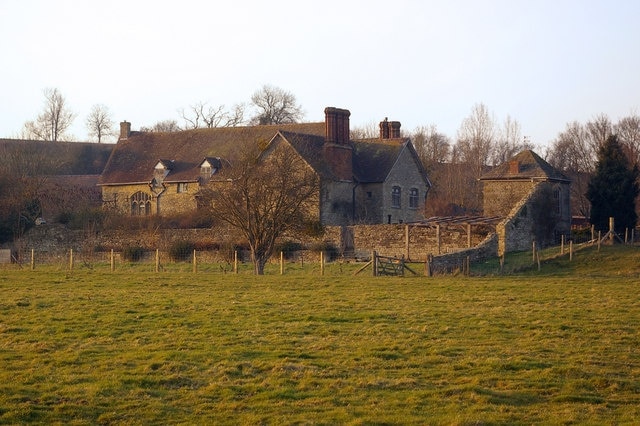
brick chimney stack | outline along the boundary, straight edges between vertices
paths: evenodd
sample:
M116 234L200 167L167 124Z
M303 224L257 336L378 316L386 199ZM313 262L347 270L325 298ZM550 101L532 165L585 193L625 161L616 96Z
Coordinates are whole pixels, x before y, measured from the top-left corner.
M119 140L126 140L130 136L131 130L131 123L126 121L121 122L120 125L120 133Z
M387 117L385 117L384 121L383 121L379 123L380 131L380 139L388 139L389 137L389 123Z
M325 110L326 142L342 145L348 144L350 139L349 134L350 130L349 125L350 110L328 107Z
M323 152L325 161L329 166L333 174L337 179L350 182L353 178L353 168L352 163L353 149L350 143L350 134L349 124L350 110L328 107L325 110L325 142L323 148Z
M398 121L393 121L388 123L390 128L389 131L390 135L389 135L391 139L400 138L400 131L401 123Z
M384 121L380 122L379 126L380 128L380 139L391 139L400 138L400 131L401 123L398 121L393 121L389 122L386 116Z

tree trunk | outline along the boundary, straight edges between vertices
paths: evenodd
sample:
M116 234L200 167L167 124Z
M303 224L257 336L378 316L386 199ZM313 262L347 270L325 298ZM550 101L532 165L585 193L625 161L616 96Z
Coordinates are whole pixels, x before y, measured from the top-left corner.
M251 251L251 255L252 261L254 264L254 271L255 275L264 275L264 269L268 258L266 257L262 254L257 254L255 250L253 248Z

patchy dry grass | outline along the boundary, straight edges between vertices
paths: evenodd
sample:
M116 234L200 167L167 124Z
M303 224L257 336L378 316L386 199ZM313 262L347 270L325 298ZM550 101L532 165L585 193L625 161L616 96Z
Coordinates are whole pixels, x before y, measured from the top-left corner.
M0 278L0 423L150 424L183 423L250 424L517 424L550 423L632 424L640 417L640 297L638 290L638 252L634 248L584 252L571 263L562 259L517 276L438 278L374 278L369 276L297 274L267 276L137 272L134 268L114 273L89 271L1 271Z

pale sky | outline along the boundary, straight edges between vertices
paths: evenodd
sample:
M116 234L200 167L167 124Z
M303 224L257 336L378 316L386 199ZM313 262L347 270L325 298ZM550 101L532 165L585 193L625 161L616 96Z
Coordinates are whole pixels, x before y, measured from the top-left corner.
M350 109L352 126L364 126L387 118L401 122L403 130L410 131L419 126L433 125L454 140L461 123L476 104L484 103L500 124L509 116L520 123L522 134L538 146L548 145L572 120L584 123L602 113L614 120L640 112L640 0L476 0L393 0L325 0L321 1L285 0L171 1L155 0L0 0L0 138L16 137L26 121L35 119L43 108L45 88L58 88L77 117L71 130L75 140L88 140L85 119L93 104L106 104L115 122L130 120L133 130L172 118L183 124L179 110L199 102L228 106L249 101L252 93L269 83L294 94L306 113L304 121L322 121L325 106Z

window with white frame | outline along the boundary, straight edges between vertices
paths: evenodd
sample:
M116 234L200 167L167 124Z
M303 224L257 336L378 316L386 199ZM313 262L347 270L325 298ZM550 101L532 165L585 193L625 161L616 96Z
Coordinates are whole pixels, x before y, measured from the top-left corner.
M417 209L419 206L419 192L417 188L411 188L409 194L409 207L412 208Z
M177 184L177 192L179 193L183 193L188 192L188 183L186 182L181 182Z
M393 186L392 191L392 199L391 206L394 208L400 208L401 206L401 188L398 186Z

